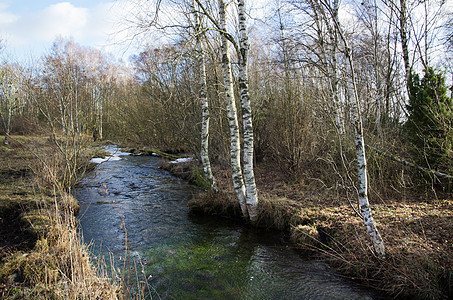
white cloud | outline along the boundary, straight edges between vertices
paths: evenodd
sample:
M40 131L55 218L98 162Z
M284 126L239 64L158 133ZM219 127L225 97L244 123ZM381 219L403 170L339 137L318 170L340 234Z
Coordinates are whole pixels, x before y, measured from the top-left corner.
M116 0L118 1L102 2L89 8L77 7L69 2L60 2L49 6L41 10L20 15L13 13L7 5L0 3L0 39L6 39L7 51L18 56L27 56L31 54L35 57L39 57L50 48L52 43L57 37L72 38L78 43L83 45L120 53L126 52L126 46L118 44L126 40L128 31L124 29L131 25L126 22L128 14L137 12L140 7L127 0Z
M2 3L0 3L0 24L1 28L17 21L19 17L7 11L7 5Z
M5 6L1 7L1 14L9 16L9 22L1 24L0 35L5 36L9 47L13 47L30 46L34 43L39 42L47 42L52 41L57 35L66 36L72 36L76 37L81 32L86 23L88 10L84 8L78 8L67 2L62 2L50 6L41 11L32 14L28 14L20 16L11 14L7 11Z

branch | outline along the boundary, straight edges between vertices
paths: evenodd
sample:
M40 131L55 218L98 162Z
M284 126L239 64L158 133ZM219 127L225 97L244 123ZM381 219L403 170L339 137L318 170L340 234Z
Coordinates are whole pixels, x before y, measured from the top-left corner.
M403 159L398 157L394 155L380 150L369 145L365 145L369 148L377 153L382 155L393 160L401 163L404 165L410 166L429 173L440 177L444 177L449 179L453 179L453 176L436 170L433 170L417 165L416 164Z
M212 16L206 9L200 1L201 0L195 0L195 1L199 6L202 10L204 15L212 22L215 28L218 32L226 37L228 41L230 41L235 49L237 53L238 57L240 57L240 54L239 47L236 42L233 36L227 32L221 29L220 25Z

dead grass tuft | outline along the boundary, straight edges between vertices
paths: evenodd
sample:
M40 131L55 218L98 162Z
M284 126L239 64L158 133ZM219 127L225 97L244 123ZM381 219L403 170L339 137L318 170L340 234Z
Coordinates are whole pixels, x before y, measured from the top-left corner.
M239 218L241 217L241 210L238 202L227 193L221 192L208 191L208 192L199 194L195 196L190 200L188 204L190 209L192 213L212 215L225 216Z
M40 137L14 137L17 145L13 144L8 147L1 146L0 154L6 163L0 166L0 172L13 174L7 180L3 180L0 185L0 212L3 213L13 202L18 207L22 224L29 224L28 228L38 237L30 248L20 248L13 242L6 243L6 247L0 249L2 260L0 264L0 298L5 299L116 299L121 296L120 289L101 269L95 269L89 257L87 249L80 239L77 230L75 214L78 210L77 201L62 187L71 182L64 179L73 179L76 174L65 174L63 180L60 176L63 172L76 170L80 171L78 161L83 159L81 152L63 154L50 140ZM12 147L16 147L14 152L8 151Z

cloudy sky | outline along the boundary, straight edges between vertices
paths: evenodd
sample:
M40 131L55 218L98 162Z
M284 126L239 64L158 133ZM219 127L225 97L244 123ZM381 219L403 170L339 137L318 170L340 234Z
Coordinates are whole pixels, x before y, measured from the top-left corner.
M77 42L85 46L90 46L105 50L125 59L135 50L127 42L125 27L127 15L134 9L124 0L111 1L91 0L70 0L66 1L46 0L0 0L0 37L6 45L6 53L10 56L14 56L19 60L31 57L37 58L50 49L52 42L59 36L67 38L72 38Z

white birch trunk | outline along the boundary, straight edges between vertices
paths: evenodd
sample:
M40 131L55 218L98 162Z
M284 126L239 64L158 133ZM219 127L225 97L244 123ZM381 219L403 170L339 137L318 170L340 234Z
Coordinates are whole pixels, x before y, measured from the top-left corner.
M217 192L218 191L217 184L212 172L209 155L209 127L210 121L209 104L207 96L206 62L205 57L205 51L203 42L200 37L203 37L204 35L201 31L202 29L200 16L195 8L195 0L193 6L194 10L195 22L195 30L197 47L198 57L198 61L201 69L200 80L200 97L202 104L202 117L201 140L201 152L200 154L204 172L205 177L210 184L211 189Z
M4 145L9 145L8 137L10 133L11 124L12 112L12 108L10 104L10 103L7 102L7 115L5 124L5 128Z
M0 106L0 117L3 124L5 134L3 144L5 145L9 145L8 137L10 133L11 127L11 120L13 115L13 111L17 105L17 101L19 101L17 93L18 89L18 79L12 68L6 65L0 71L0 105L5 107L5 112L3 113Z
M361 213L366 229L368 235L373 245L375 252L379 258L385 258L385 246L381 237L375 225L368 198L368 190L367 165L365 151L365 145L363 135L362 121L359 108L360 106L355 79L355 74L351 51L349 47L348 42L343 33L339 21L335 20L336 25L341 38L343 40L345 47L345 55L351 69L352 85L353 98L351 102L352 106L353 122L355 133L355 140L357 157L358 179L358 200Z
M381 237L375 225L371 210L369 203L367 191L368 191L367 166L365 151L365 146L363 136L363 132L361 118L354 113L354 118L355 140L357 156L358 178L358 198L361 214L368 234L372 242L377 255L382 258L385 256L385 246Z
M222 62L224 82L224 91L227 108L230 132L230 161L233 183L233 184L244 218L248 219L248 212L245 198L246 192L241 168L239 127L234 93L228 41L226 35L225 7L224 0L219 0L219 7L221 39Z
M99 140L103 140L103 105L102 98L100 99L99 114Z
M256 186L253 166L254 156L254 141L251 106L248 87L248 71L247 67L248 61L248 49L249 49L246 23L245 4L245 0L239 0L238 3L239 28L240 40L239 78L239 84L242 108L242 109L244 144L243 157L243 170L246 193L246 203L248 210L249 217L251 222L256 222L258 217L257 209L258 203L257 191Z
M339 91L339 81L338 77L337 58L338 38L337 29L335 25L332 34L333 34L332 39L333 40L332 47L332 53L331 51L332 59L332 79L331 77L332 99L333 103L335 112L335 122L341 135L344 133L344 126L343 113L342 106L340 102ZM334 0L333 16L335 20L335 24L339 22L338 14L339 10L339 0Z
M382 258L385 257L385 246L381 237L375 225L368 198L367 161L366 163L365 145L363 135L363 131L362 122L359 109L359 102L356 84L355 81L355 73L349 47L345 40L346 48L346 55L351 68L352 78L352 89L353 93L352 108L355 136L355 141L357 157L358 179L358 200L361 213L368 235L373 243L374 249L378 257Z

